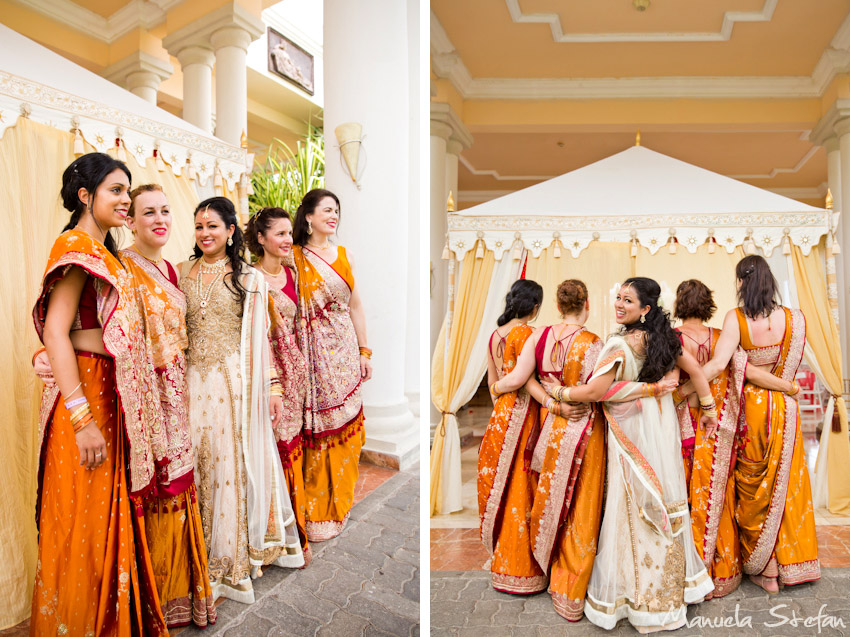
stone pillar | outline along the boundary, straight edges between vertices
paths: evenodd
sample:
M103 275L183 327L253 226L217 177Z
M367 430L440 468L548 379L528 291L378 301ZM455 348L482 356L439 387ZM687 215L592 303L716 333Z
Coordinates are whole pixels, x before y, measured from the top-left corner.
M840 330L841 334L843 378L850 378L850 353L847 348L848 338L848 322L847 307L848 283L850 283L850 257L845 253L850 245L850 220L847 215L850 211L850 117L838 121L834 128L836 134L838 138L838 160L836 161L831 152L828 156L829 160L828 168L832 174L834 162L838 164L840 191L838 197L833 191L834 206L841 211L836 235L841 247L841 253L836 259L837 278L839 286L838 295L840 306Z
M246 29L239 27L227 27L212 34L211 43L215 51L216 67L216 124L215 133L217 137L231 144L238 146L242 136L247 130L247 49L253 39L261 34L262 30L254 35Z
M446 148L446 191L452 193L456 206L456 210L459 199L458 175L459 155L464 148L463 143L453 136L447 141Z
M212 69L215 58L211 49L198 46L190 46L181 50L177 55L181 65L183 74L183 119L206 132L212 132Z
M364 460L405 469L419 460L418 423L410 409L405 392L406 344L408 339L418 340L418 326L408 324L408 294L418 294L418 290L409 290L408 232L411 224L417 224L421 213L409 200L410 161L417 161L412 152L417 146L411 139L410 84L420 81L409 63L408 3L395 0L374 0L354 3L349 0L324 0L324 125L326 144L326 187L338 195L342 211L338 241L348 249L354 261L356 283L364 303L369 345L373 350L374 377L363 386L366 440L363 453ZM342 168L334 128L348 121L362 124L368 162L358 188Z
M842 249L841 253L836 256L836 275L838 288L839 316L839 332L842 355L843 374L845 378L850 377L848 343L846 323L848 319L847 309L848 279L845 273L846 264L850 258L845 252L844 248L846 240L842 235L850 224L844 214L844 210L850 208L850 201L844 202L842 197L841 156L840 145L838 137L834 136L826 140L823 144L827 153L828 163L828 187L833 197L833 210L841 213L836 237ZM850 235L850 229L846 231Z
M104 77L151 103L156 105L159 84L173 74L173 68L169 63L143 51L136 52L116 63L106 68L103 72Z

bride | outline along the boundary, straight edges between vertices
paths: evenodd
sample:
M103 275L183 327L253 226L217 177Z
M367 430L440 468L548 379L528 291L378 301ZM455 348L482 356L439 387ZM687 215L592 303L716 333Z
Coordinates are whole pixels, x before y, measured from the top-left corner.
M670 393L676 381L664 375L676 366L689 373L698 391L709 436L717 426L716 412L707 381L694 357L685 352L670 325L668 314L657 306L661 287L652 279L638 277L627 280L620 290L614 304L616 320L623 328L607 340L587 385L566 388L544 381L551 396L565 402L602 402L608 424L607 493L597 556L588 588L584 612L590 622L610 630L624 617L641 632L676 629L685 624L687 604L700 602L714 588L694 545L689 519L679 426Z

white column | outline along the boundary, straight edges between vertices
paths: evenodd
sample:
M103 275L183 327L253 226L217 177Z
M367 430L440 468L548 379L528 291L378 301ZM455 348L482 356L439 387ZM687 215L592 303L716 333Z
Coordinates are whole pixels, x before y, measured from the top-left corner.
M183 74L183 119L207 132L212 132L212 67L215 59L211 49L199 46L188 46L180 51L176 56L180 62Z
M409 190L411 152L416 146L411 143L410 82L419 82L418 73L412 76L409 64L407 3L394 0L372 0L358 3L347 0L324 0L324 127L326 139L326 186L340 197L342 213L338 238L354 258L356 282L365 307L369 346L373 349L374 377L363 386L366 440L363 456L367 461L403 468L418 462L418 425L405 396L405 358L407 338L418 340L418 328L407 323L409 225L418 222L420 210L410 207ZM359 191L342 169L334 128L348 121L362 124L368 161Z
M841 155L839 139L835 136L826 140L823 144L827 153L828 165L828 187L833 197L833 210L841 213L838 229L836 235L842 251L836 258L836 276L838 288L839 316L839 331L843 371L844 377L850 377L848 342L846 324L848 319L847 312L847 301L848 279L845 274L846 263L849 258L844 249L844 242L841 235L849 225L843 213L845 209L850 207L850 200L845 208L842 198L841 169Z
M127 87L132 93L153 104L157 104L157 96L159 84L161 83L161 78L152 72L141 71L132 73L127 76Z
M850 281L850 256L844 254L850 244L850 220L847 216L850 208L850 119L842 119L836 124L834 129L839 141L839 151L838 166L840 190L840 195L837 199L834 192L833 195L838 204L841 214L838 226L837 237L842 251L837 260L837 277L840 288L838 292L839 302L844 301L844 308L840 312L840 328L842 340L843 368L844 379L850 377L850 354L846 346L850 339L847 335L850 328L850 319L847 315L847 302L846 298L850 290L847 285ZM828 167L831 171L834 159L828 163Z
M247 132L247 49L252 40L252 35L245 29L235 26L221 29L212 34L210 41L215 51L216 67L216 126L215 133L217 137L231 144L239 146L243 132Z
M143 51L137 51L118 62L107 67L103 72L104 77L151 103L156 104L159 85L173 73L173 68L168 62Z
M444 122L431 119L430 126L430 292L430 336L429 353L432 357L446 311L447 303L447 264L441 259L447 229L446 206L448 189L446 181L447 169L447 141L451 134L451 127ZM441 417L440 411L434 406L429 397L430 413L430 426L432 431L439 424Z
M446 149L447 153L446 160L446 191L452 193L457 209L458 196L458 163L459 155L462 151L464 147L462 142L452 136L447 142Z

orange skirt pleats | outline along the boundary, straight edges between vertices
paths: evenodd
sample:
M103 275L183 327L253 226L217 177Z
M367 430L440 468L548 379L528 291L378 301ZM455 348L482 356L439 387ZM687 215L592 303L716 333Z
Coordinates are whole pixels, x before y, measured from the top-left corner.
M307 536L306 527L306 497L304 479L304 460L303 447L300 440L293 447L287 450L285 443L277 443L289 494L296 520L296 525L304 557L305 567L309 564L312 558L312 553Z
M715 588L710 598L722 597L738 589L742 575L742 567L737 526L735 522L735 482L728 467L726 470L725 493L722 512L718 526L715 553L708 569L714 583ZM700 557L704 559L705 534L707 525L706 515L709 504L714 450L717 438L705 438L704 428L697 428L689 493L693 538Z
M526 416L505 486L498 521L494 530L494 550L490 567L492 584L496 590L518 594L530 594L545 590L548 579L532 555L530 521L538 475L528 467L524 452L536 418L537 404L533 403Z
M207 555L199 509L196 499L195 484L188 489L179 495L152 499L144 504L144 524L156 586L167 626L173 628L193 623L202 628L217 621L209 578Z
M597 543L602 516L606 467L606 431L604 420L598 418L592 427L581 462L572 497L570 508L556 538L551 560L549 589L556 612L570 621L579 621L582 617L586 592L597 550Z
M107 460L95 470L89 470L80 465L79 453L69 413L60 399L47 429L42 454L39 500L39 547L30 631L31 635L94 635L125 636L147 634L167 634L156 590L151 597L140 583L138 567L149 563L144 539L135 537L135 514L128 491L123 424L115 384L113 359L100 355L78 352L77 359L83 391L88 400L95 422L106 442Z
M353 502L355 486L359 475L359 460L361 448L365 441L362 412L356 419L337 434L320 438L305 438L303 465L305 500L305 530L309 542L321 542L337 536L345 527Z
M747 385L744 392L744 406L747 425L747 434L742 452L738 456L735 471L736 501L736 519L739 530L742 560L745 566L753 551L764 550L766 539L761 538L763 527L769 526L769 506L775 489L784 490L786 494L780 522L776 537L768 563L763 571L767 576L775 575L778 566L779 583L790 585L819 579L820 573L810 481L806 464L798 411L795 405L790 416L786 415L784 395ZM793 450L785 485L779 468L783 459L783 438L787 427L795 427Z

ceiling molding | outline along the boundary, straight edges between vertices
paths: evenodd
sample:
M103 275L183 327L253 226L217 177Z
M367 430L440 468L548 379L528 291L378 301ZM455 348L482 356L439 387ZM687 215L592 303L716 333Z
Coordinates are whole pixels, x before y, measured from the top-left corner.
M493 170L478 170L473 167L467 159L460 155L458 159L461 164L474 175L479 176L488 176L492 177L498 181L543 181L551 179L559 175L548 175L542 176L538 175L528 176L504 176Z
M504 0L512 20L516 24L528 23L549 24L552 38L556 43L606 43L629 42L721 42L730 40L734 26L738 22L768 22L772 19L778 0L765 0L761 11L728 11L724 13L720 32L680 32L632 33L566 33L561 22L559 14L547 13L523 14L519 6L519 0Z
M169 9L183 2L185 0L133 0L107 18L89 10L70 0L15 0L15 2L47 17L61 22L65 25L84 34L109 44L136 28L149 29L163 22Z
M484 202L492 200L506 195L516 191L514 190L459 190L457 199L458 203Z
M450 81L463 99L476 100L581 99L786 99L821 97L837 74L850 71L850 13L842 22L828 48L824 50L810 76L702 77L569 78L473 78L432 9L430 18L431 34L431 66L436 75Z
M726 175L729 177L740 180L747 179L773 179L779 174L792 174L796 173L817 153L820 147L814 144L810 150L805 154L793 168L774 168L767 174L738 174Z

